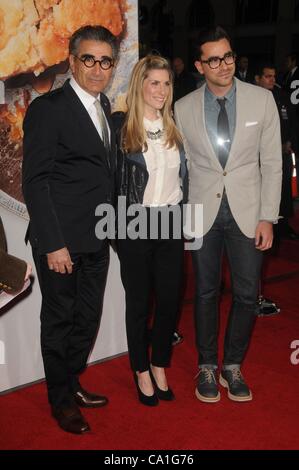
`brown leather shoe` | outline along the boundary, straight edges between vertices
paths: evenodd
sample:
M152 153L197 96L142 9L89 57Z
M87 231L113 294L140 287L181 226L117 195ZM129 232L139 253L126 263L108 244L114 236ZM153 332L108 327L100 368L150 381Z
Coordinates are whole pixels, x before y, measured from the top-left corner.
M74 394L74 399L78 406L88 408L93 408L105 406L108 402L108 398L107 397L94 394L88 392L81 388L81 389Z
M81 413L79 409L76 405L74 405L67 408L60 408L52 407L52 413L53 417L57 420L58 424L64 431L76 434L83 434L91 430L90 429L89 425L84 418Z

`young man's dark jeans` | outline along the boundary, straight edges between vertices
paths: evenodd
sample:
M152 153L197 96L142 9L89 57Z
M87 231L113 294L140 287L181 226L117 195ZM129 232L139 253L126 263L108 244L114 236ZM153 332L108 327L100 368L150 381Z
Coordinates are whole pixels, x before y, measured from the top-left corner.
M247 349L253 327L257 305L258 290L262 260L262 253L255 248L255 239L246 237L238 227L233 217L225 194L224 194L218 214L212 227L203 239L202 249L192 252L193 262L196 278L195 321L197 346L199 353L199 365L218 365L218 304L222 270L222 256L225 248L230 267L233 299L225 335L224 354L224 365L233 364L241 364Z

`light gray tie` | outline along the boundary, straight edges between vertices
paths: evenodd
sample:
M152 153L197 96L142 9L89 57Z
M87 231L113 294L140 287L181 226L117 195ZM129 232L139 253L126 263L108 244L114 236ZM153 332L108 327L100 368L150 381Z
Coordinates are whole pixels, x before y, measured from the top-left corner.
M105 147L108 152L110 149L110 147L109 134L106 119L100 102L97 98L94 103L95 107L97 111L97 115L99 119L102 135L102 139Z

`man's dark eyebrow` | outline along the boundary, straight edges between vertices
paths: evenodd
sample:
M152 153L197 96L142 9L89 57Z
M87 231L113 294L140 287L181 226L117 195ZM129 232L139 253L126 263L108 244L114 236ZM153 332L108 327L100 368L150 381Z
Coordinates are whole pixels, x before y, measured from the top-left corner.
M95 56L91 54L85 53L87 54L82 54L81 58L91 58L95 59ZM105 55L101 57L101 60L106 60L104 59L113 60L112 57Z
M206 60L210 60L222 58L219 56L212 56L210 57ZM224 57L228 55L229 54L233 54L233 51L229 51L225 53L222 57Z

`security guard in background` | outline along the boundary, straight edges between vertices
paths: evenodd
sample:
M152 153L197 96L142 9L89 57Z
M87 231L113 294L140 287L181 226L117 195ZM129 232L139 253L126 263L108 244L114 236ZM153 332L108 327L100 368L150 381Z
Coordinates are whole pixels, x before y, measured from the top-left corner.
M292 152L298 153L297 151L298 147L295 112L293 108L290 104L289 98L286 92L279 87L275 82L276 78L276 73L275 66L271 64L263 63L259 67L255 76L255 81L257 85L272 91L278 110L280 116L283 166L282 192L281 197L280 214L283 218L279 219L277 230L278 236L294 240L299 240L299 236L288 223L288 219L293 216L294 211L293 207L292 186L292 177L293 169Z
M261 63L256 72L255 81L257 85L272 91L278 110L280 118L282 147L283 170L281 199L280 208L280 218L278 223L275 227L277 236L287 238L294 240L298 240L299 236L288 223L288 219L293 215L292 178L293 169L292 152L297 148L296 117L294 114L294 110L290 103L288 94L276 84L276 72L274 64L265 63ZM258 301L259 310L258 311L258 316L266 316L279 313L280 309L273 300L264 297L260 294Z
M286 74L284 76L282 80L282 87L288 95L289 101L291 106L295 112L296 123L297 131L297 136L299 133L299 107L298 96L299 66L299 61L298 54L291 53L286 56L285 61ZM297 175L299 175L299 155L296 151L296 167ZM299 195L299 177L297 177L297 191Z

